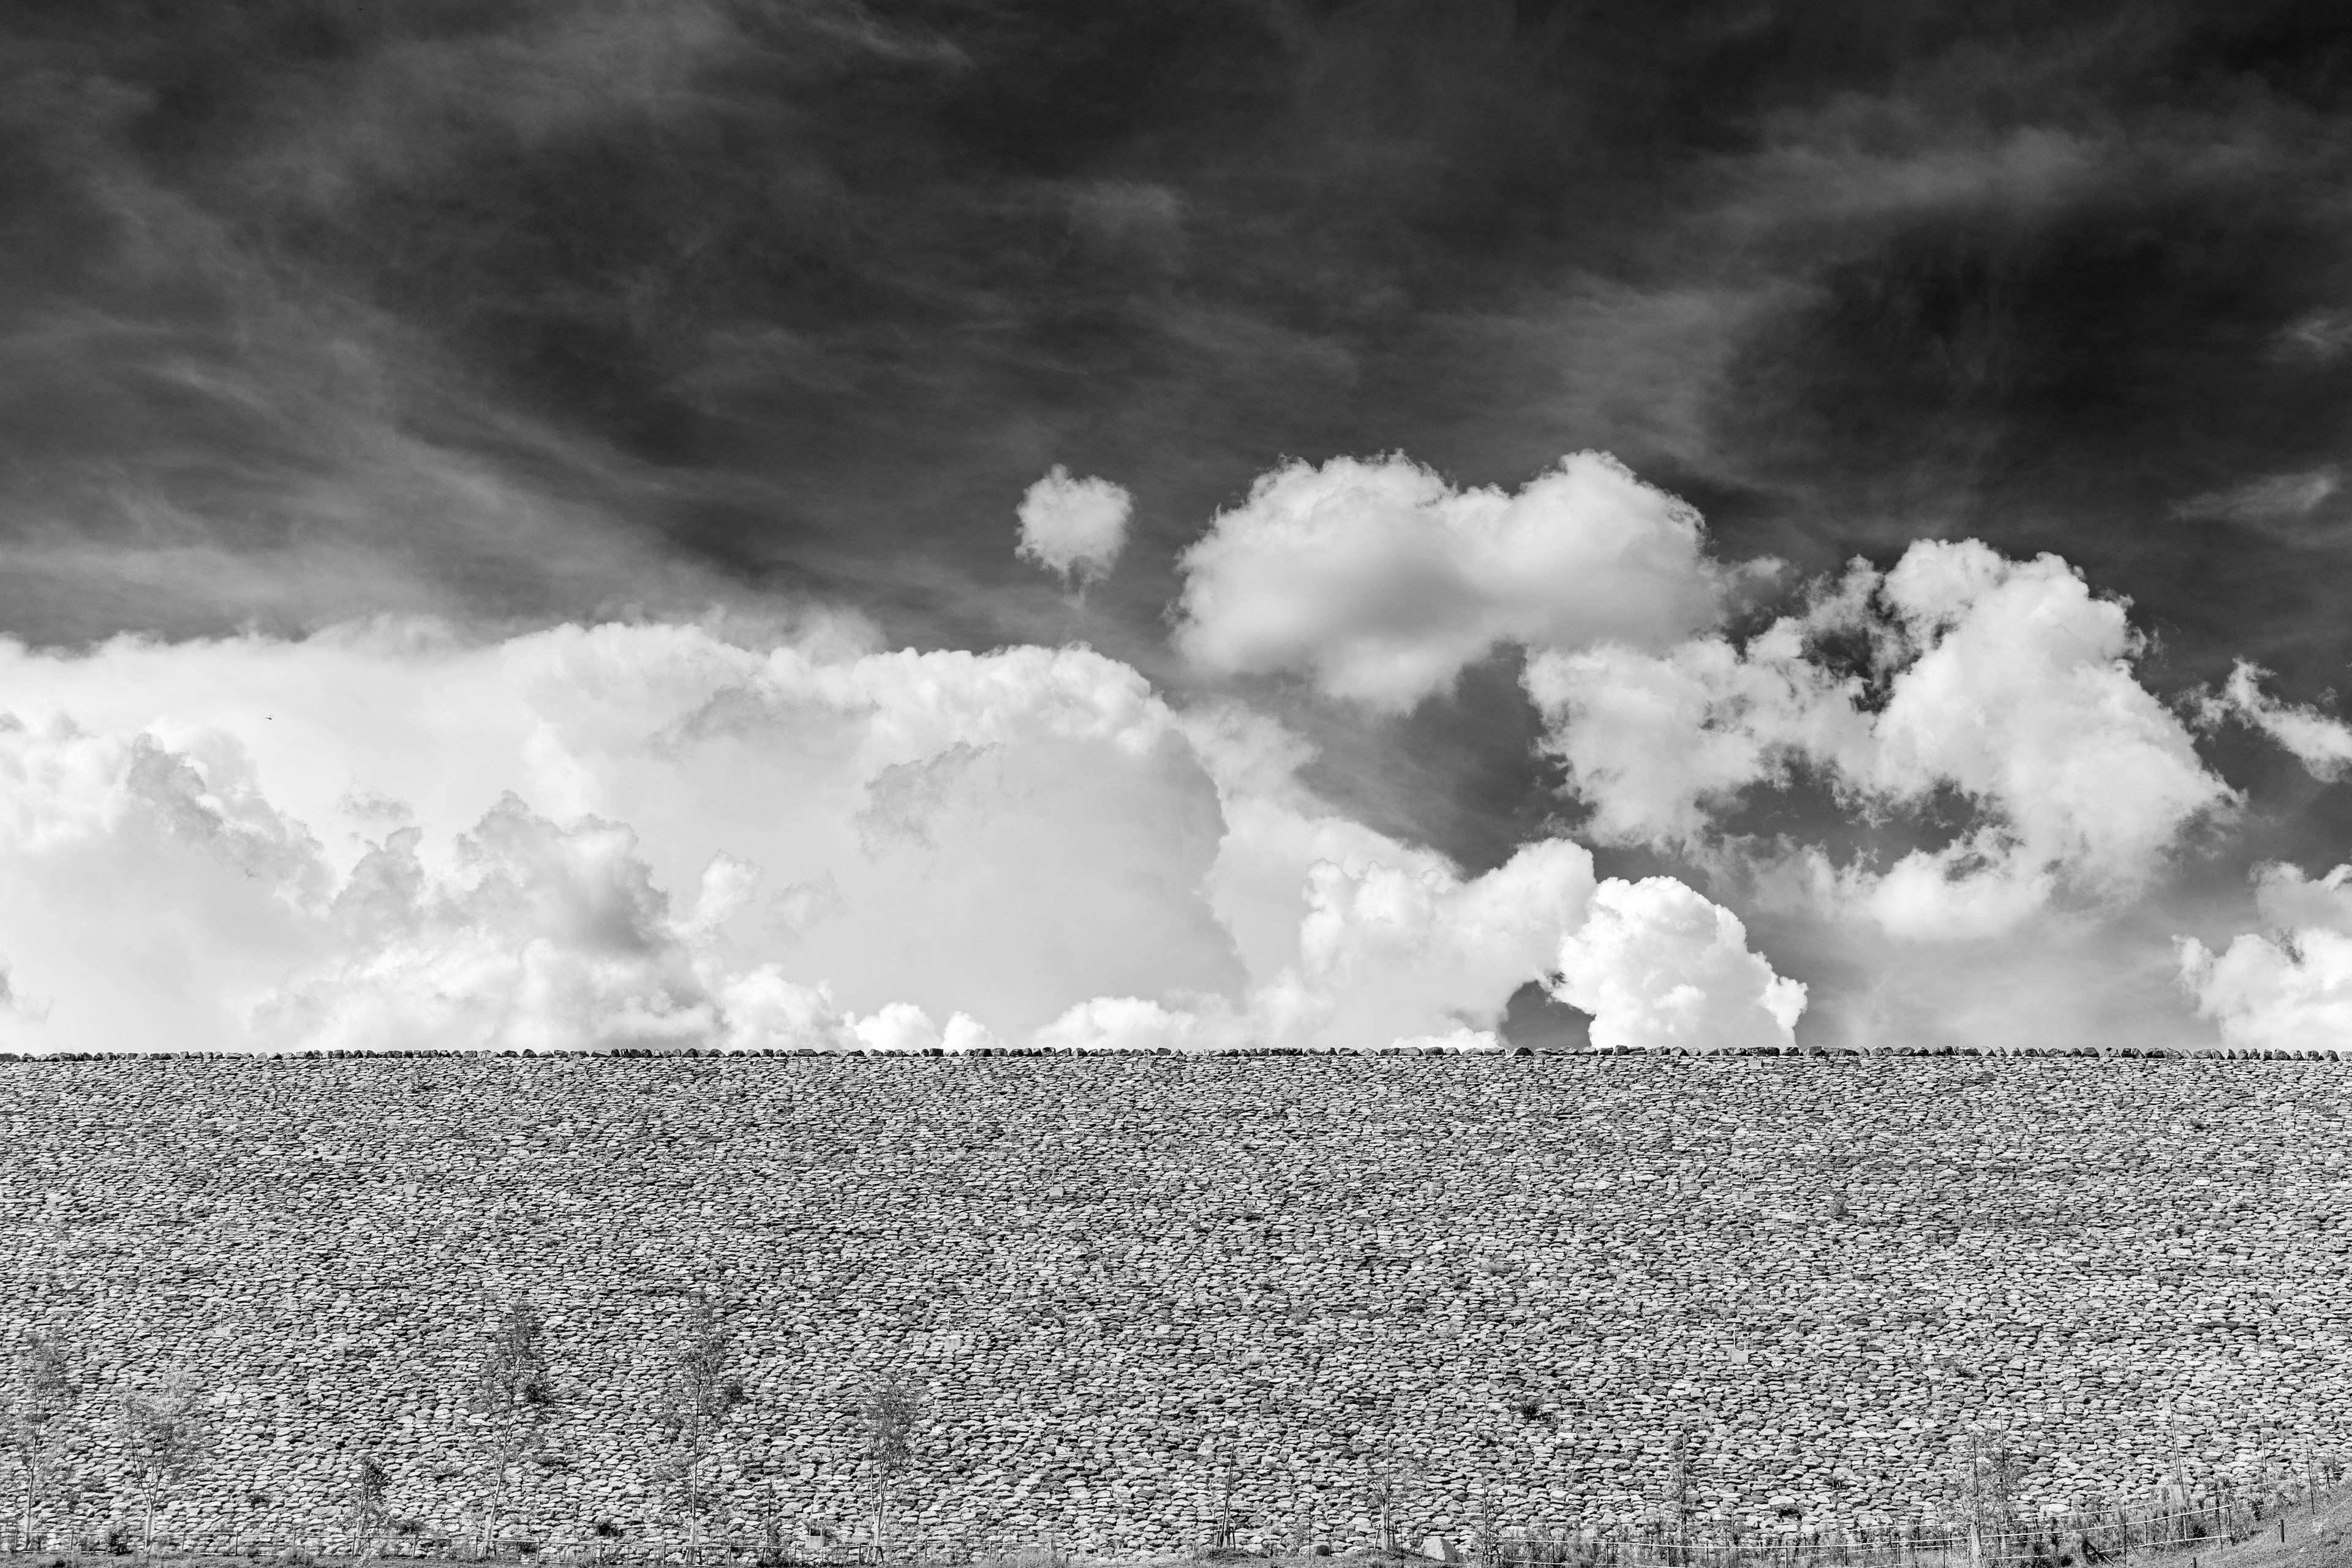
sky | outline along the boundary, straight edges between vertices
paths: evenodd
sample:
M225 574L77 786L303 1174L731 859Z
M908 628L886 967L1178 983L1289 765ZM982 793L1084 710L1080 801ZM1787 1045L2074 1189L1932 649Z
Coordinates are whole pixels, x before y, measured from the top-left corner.
M1398 1038L1606 1045L2335 1047L2352 1036L2352 731L2341 695L2352 571L2352 21L2325 4L1292 3L1288 0L18 0L0 25L0 1047L20 1050L683 1045L1377 1046Z

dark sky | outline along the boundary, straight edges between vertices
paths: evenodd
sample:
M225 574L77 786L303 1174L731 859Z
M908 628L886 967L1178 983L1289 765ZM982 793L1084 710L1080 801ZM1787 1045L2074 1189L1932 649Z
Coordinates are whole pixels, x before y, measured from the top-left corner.
M2143 679L2167 697L2254 658L2284 698L2318 700L2345 679L2352 495L2342 480L2352 369L2352 12L2330 3L1486 3L609 0L14 0L0 27L0 634L68 646L126 629L177 636L252 625L289 632L383 609L428 609L487 625L804 600L852 605L919 647L1085 638L1181 693L1192 679L1166 650L1176 553L1280 458L1403 451L1460 482L1517 485L1568 452L1600 447L1701 508L1724 559L1779 554L1804 575L1934 535L2064 555L2158 639ZM1301 701L1282 710L1326 746L1320 782L1367 815L1489 865L1561 808L1529 758L1536 721L1497 668L1408 720L1371 722ZM1117 479L1136 495L1134 535L1118 574L1076 605L1010 550L1013 506L1052 463ZM2346 814L2276 752L2223 737L2214 759L2257 803L2249 854L2342 845Z

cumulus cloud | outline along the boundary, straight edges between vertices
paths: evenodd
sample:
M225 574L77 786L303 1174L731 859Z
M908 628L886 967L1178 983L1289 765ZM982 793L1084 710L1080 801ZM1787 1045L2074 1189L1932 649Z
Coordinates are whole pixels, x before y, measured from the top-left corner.
M1132 669L1078 649L841 657L821 645L740 646L691 625L572 626L484 645L405 624L354 629L298 641L249 637L169 645L122 640L79 658L0 647L12 702L26 725L84 725L95 744L156 756L202 781L151 805L152 816L182 795L219 799L229 826L209 836L248 858L278 832L288 865L268 876L307 947L336 948L350 933L323 921L321 900L387 845L386 823L415 827L418 873L465 888L509 863L465 847L508 795L570 834L589 818L625 826L652 888L694 890L720 856L757 882L702 933L716 962L736 969L788 958L794 975L829 982L843 1008L862 1015L903 1001L943 1018L961 1010L1017 1034L1061 1013L1074 996L1179 986L1231 991L1247 981L1228 937L1196 894L1223 837L1216 791L1164 707ZM379 965L427 974L479 928L420 893L416 941ZM100 823L86 841L112 858L77 900L97 910L144 882L142 850ZM0 942L38 989L34 953ZM68 987L58 986L58 1029L73 1029ZM11 847L40 854L55 832Z
M1785 782L1795 766L1820 759L1861 764L1869 750L1871 724L1851 678L1842 679L1809 661L1803 623L1784 619L1741 649L1722 637L1697 637L1658 654L1614 643L1571 653L1546 653L1529 662L1523 682L1550 725L1544 748L1565 764L1570 785L1592 807L1587 830L1604 842L1696 848L1746 790L1759 784Z
M1321 861L1310 868L1297 963L1252 997L1267 1036L1372 1043L1383 1036L1441 1036L1461 1029L1490 1031L1517 987L1555 969L1561 942L1582 923L1594 886L1591 858L1582 846L1548 839L1522 848L1502 867L1466 881L1445 869Z
M2339 780L2352 765L2352 727L2307 706L2287 703L2266 695L2260 685L2269 673L2247 660L2238 660L2220 696L2204 695L2196 705L2200 717L2211 723L2231 716L2253 727L2294 755L2312 775L2324 781Z
M22 1021L38 1022L47 1018L47 1005L39 999L25 995L16 989L13 976L5 963L0 963L0 1017Z
M2192 937L2179 942L2179 980L2201 1015L2217 1021L2226 1046L2343 1052L2352 1042L2352 866L2339 866L2315 882L2293 866L2269 865L2256 871L2257 906L2268 931L2241 934L2218 954Z
M417 856L421 830L404 827L364 856L326 909L327 923L339 940L331 961L294 977L254 1009L254 1033L262 1042L343 1048L418 1047L577 1049L702 1043L720 1022L714 999L694 972L666 895L655 886L627 826L590 817L561 827L509 795L456 844L457 876L429 875Z
M1028 489L1018 509L1019 532L1018 554L1060 574L1065 580L1093 581L1108 575L1123 550L1133 499L1122 486L1098 478L1075 478L1058 464Z
M1400 713L1450 688L1464 670L1506 645L1566 648L1607 640L1660 648L1716 620L1729 575L1703 555L1704 529L1696 511L1600 453L1578 453L1511 495L1493 487L1459 489L1406 458L1289 464L1259 479L1244 504L1217 517L1211 531L1185 552L1177 647L1195 666L1215 674L1303 674L1325 695Z
M1918 936L1990 934L2040 909L2061 884L2107 897L2144 885L2188 821L2231 798L2226 785L2202 765L2187 728L2137 680L2132 663L2143 648L2121 602L2094 595L2077 572L2055 556L2011 562L1979 542L1919 542L1885 574L1858 562L1842 583L1742 647L1713 636L1655 653L1618 646L1538 655L1524 679L1550 727L1546 747L1565 763L1569 786L1592 806L1591 832L1606 841L1694 847L1754 788L1785 784L1801 770L1825 781L1857 810L1923 812L1947 791L1969 802L1977 820L1941 847L1914 849L1887 872L1830 868L1816 851L1806 856L1811 885L1892 931Z
M1244 1041L1352 1050L1399 1040L1462 1047L1486 1047L1514 992L1533 979L1549 979L1553 995L1591 1015L1594 1045L1715 1050L1790 1046L1806 988L1775 974L1769 962L1748 949L1738 918L1673 879L1596 881L1589 851L1558 838L1525 847L1505 866L1468 880L1446 870L1319 862L1312 868L1297 963L1252 991L1244 1005L1171 1007L1139 999L1095 999L1073 1009L1040 1036L1052 1043L1097 1048L1209 1048Z
M0 680L15 709L0 730L0 942L14 987L52 1004L45 1022L18 1016L15 1034L58 1049L442 1047L587 1049L682 1044L966 1048L994 1040L1208 1046L1252 1041L1349 1049L1412 1037L1486 1039L1515 990L1553 973L1595 894L1590 855L1567 841L1542 841L1480 876L1338 815L1297 780L1307 752L1287 731L1237 709L1176 713L1131 668L1083 649L861 653L824 634L732 641L700 625L575 626L484 643L429 623L381 623L297 639L121 640L74 656L0 644ZM1631 979L1604 1002L1645 994Z
M1769 963L1748 948L1745 929L1736 916L1672 879L1653 878L1635 882L1611 880L1596 891L1588 918L1562 944L1555 996L1592 1015L1591 1041L1600 1047L1728 1049L1793 1045L1793 1026L1804 1009L1806 987L1775 974Z

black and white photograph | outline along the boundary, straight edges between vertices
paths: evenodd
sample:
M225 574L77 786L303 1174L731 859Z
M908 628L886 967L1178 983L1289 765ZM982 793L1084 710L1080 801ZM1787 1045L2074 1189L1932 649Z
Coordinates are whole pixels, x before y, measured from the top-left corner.
M2276 0L0 0L0 1568L360 1568L385 1563L684 1568L2352 1568L2352 5Z

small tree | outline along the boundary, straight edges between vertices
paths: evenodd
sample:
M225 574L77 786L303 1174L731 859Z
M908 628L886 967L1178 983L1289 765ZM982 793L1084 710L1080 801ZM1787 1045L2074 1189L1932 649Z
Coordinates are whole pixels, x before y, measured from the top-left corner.
M1951 1489L1968 1532L1968 1545L1971 1564L2002 1555L2004 1540L2016 1524L2015 1490L2025 1471L2024 1462L2011 1451L2005 1429L1971 1422L1964 1431L1968 1452Z
M1384 1444L1379 1459L1371 1471L1362 1494L1365 1503L1376 1513L1380 1550L1395 1551L1395 1517L1405 1502L1408 1490L1417 1478L1415 1465L1397 1453L1393 1443Z
M1219 1521L1213 1542L1217 1547L1229 1548L1234 1545L1237 1522L1234 1501L1237 1486L1237 1455L1229 1447L1224 1450L1220 1474L1219 1499Z
M1678 1425L1670 1436L1667 1466L1661 1497L1660 1523L1669 1543L1667 1548L1668 1563L1678 1565L1686 1561L1695 1489L1688 1425Z
M354 1466L347 1487L348 1527L354 1556L364 1562L374 1555L378 1536L385 1521L389 1476L373 1453L362 1454Z
M480 1540L484 1551L495 1552L511 1479L519 1484L523 1460L539 1447L554 1395L545 1354L543 1324L535 1308L525 1299L511 1304L497 1321L482 1351L467 1401L468 1409L486 1419L482 1440L489 1472L488 1496L481 1517Z
M921 1416L924 1403L920 1389L904 1378L884 1377L870 1384L861 1397L859 1407L864 1455L874 1464L874 1541L877 1563L887 1563L889 1513L896 1480L915 1463L915 1427Z
M191 1368L177 1363L166 1372L159 1390L152 1394L131 1394L121 1402L119 1427L126 1459L142 1495L142 1555L152 1553L154 1514L157 1503L173 1483L196 1471L209 1450L209 1432L201 1386Z
M73 1405L73 1393L62 1357L50 1342L36 1334L16 1353L0 1414L0 1440L22 1486L17 1534L19 1550L32 1550L39 1502L62 1458L65 1426Z
M718 1500L704 1468L728 1414L745 1398L742 1383L730 1373L731 1343L723 1321L708 1299L697 1295L688 1300L676 1326L660 1411L667 1448L661 1474L687 1521L688 1563L699 1563L702 1521Z

